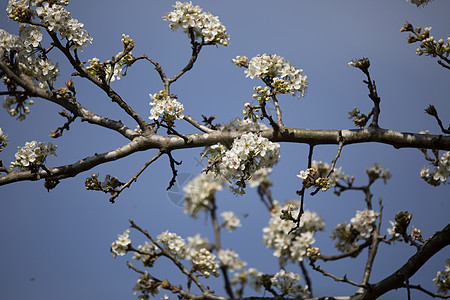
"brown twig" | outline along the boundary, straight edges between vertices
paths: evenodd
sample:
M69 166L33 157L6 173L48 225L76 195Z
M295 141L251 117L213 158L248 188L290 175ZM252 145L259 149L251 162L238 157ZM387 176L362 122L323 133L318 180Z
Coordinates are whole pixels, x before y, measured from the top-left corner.
M118 189L117 189L109 200L112 204L113 202L114 204L115 200L125 188L129 188L130 187L132 183L137 181L137 179L141 174L149 165L155 161L161 156L164 154L162 153L164 152L160 151L152 158L147 162L144 165L132 178Z

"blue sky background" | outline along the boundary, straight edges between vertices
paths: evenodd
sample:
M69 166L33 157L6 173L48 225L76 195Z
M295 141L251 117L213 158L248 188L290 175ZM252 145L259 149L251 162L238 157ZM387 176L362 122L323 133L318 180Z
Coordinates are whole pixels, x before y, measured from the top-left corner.
M204 47L195 67L172 86L172 92L177 94L187 113L200 121L202 115L215 115L221 124L241 115L244 103L252 100L252 87L263 83L245 77L244 72L229 61L237 55L253 56L264 53L281 55L305 72L309 81L309 91L301 101L287 95L280 99L285 124L290 127L317 129L343 129L354 128L346 114L356 106L366 113L372 108L362 72L346 65L353 58L369 57L371 76L376 82L381 100L380 127L415 133L427 129L436 134L440 133L436 122L422 110L434 103L445 125L450 121L450 73L430 58L415 56L416 45L406 44L407 34L399 31L406 20L416 26L433 26L432 36L445 39L450 32L450 1L438 0L421 9L403 0L357 1L342 0L290 1L194 1L205 10L219 16L232 38L229 47ZM156 237L161 231L170 230L186 238L199 232L213 240L212 229L207 218L201 215L196 221L185 215L182 208L171 201L165 189L172 177L167 157L159 158L112 206L105 194L84 190L84 180L92 173L99 173L102 179L108 172L126 182L157 152L149 151L106 164L60 183L57 188L48 193L41 182L23 182L0 187L0 202L0 299L136 299L131 290L138 276L124 265L131 256L114 260L109 253L110 244L129 226L129 217ZM104 61L122 50L121 34L129 34L135 41L134 55L146 54L161 64L166 74L173 75L187 63L190 53L189 41L182 32L172 32L161 16L171 10L171 0L98 1L72 1L68 9L85 27L94 39L81 55L84 61L96 56ZM419 171L426 163L421 152L415 149L395 149L389 145L373 144L345 146L338 162L345 174L356 175L359 186L367 183L364 169L379 161L394 175L387 185L378 182L373 185L374 204L379 197L384 198L383 233L398 210L413 212L412 225L421 229L425 239L450 221L449 186L431 187L419 178ZM19 122L9 116L4 108L0 110L0 126L11 142L0 157L6 166L12 161L17 148L29 140L52 141L58 145L57 156L48 158L48 167L72 163L84 157L111 150L127 142L121 135L77 121L61 138L54 140L48 137L49 131L63 124L64 120L56 113L61 110L53 104L37 99L26 121ZM217 194L219 210L234 210L244 225L233 233L223 232L223 246L237 251L249 266L270 274L278 271L276 258L263 246L261 228L267 226L269 217L255 190L249 189L244 197L236 197L226 190ZM306 208L315 211L325 219L326 231L316 235L316 245L327 255L337 254L329 235L336 225L353 217L356 210L365 208L363 193L349 191L338 197L329 192L306 198ZM150 64L141 61L128 71L128 75L112 85L130 105L145 118L149 115L149 94L162 90L162 83ZM306 168L308 146L282 144L282 158L270 178L274 181L273 197L281 202L293 199L301 184L295 175ZM74 77L78 102L95 112L135 127L134 122L103 94L83 80ZM391 246L381 245L370 282L377 282L405 263L415 250L402 242ZM321 264L328 272L357 281L362 277L362 267L367 255L365 251L360 258ZM431 281L450 256L446 247L409 281L435 291ZM310 271L315 296L354 294L353 288ZM198 174L204 165L198 161L201 148L173 152L174 158L184 162L179 168L181 190L184 178ZM162 263L155 267L155 274L174 283L181 278L172 266ZM315 147L314 159L331 162L338 146ZM0 28L17 34L17 24L6 19L6 0L0 3ZM60 87L72 71L56 52L51 60L60 62ZM385 294L382 299L406 298L406 289ZM181 122L176 126L182 133L195 133L195 129ZM212 280L209 285L224 296L221 281ZM130 236L137 246L143 239L136 231ZM425 295L412 291L414 299L423 299ZM178 194L174 188L172 198Z

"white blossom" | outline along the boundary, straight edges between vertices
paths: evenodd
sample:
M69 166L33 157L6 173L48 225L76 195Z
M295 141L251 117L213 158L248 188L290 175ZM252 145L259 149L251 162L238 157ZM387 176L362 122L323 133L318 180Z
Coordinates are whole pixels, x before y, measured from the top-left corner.
M8 135L3 133L2 129L0 127L0 152L2 152L7 145L8 141L7 139L6 139Z
M293 65L282 57L275 54L271 55L261 54L249 60L248 67L245 72L249 78L264 78L269 77L274 79L283 80L286 86L287 90L286 92L291 94L294 96L299 92L299 98L303 96L306 92L308 83L307 80L307 76L303 74L303 69L298 69Z
M450 175L450 151L443 154L438 163L436 167L430 172L430 167L423 167L420 172L420 176L428 183L432 185L437 186L441 184L441 183L446 184L448 183L448 178Z
M281 263L285 263L287 261L295 262L303 260L307 253L307 249L315 242L314 235L315 231L320 231L324 229L324 224L323 219L314 212L307 210L302 215L299 228L291 235L293 236L288 235L295 226L295 224L292 220L280 217L285 215L283 212L290 214L294 218L298 217L299 205L298 201L288 201L282 208L278 202L274 203L275 207L271 212L271 216L268 227L263 228L263 240L267 248L274 249L274 256L278 257Z
M26 142L24 147L18 147L18 151L15 155L16 161L12 162L10 168L16 167L22 170L26 170L33 165L40 164L44 164L48 155L52 155L56 156L56 152L57 146L50 143L46 143L34 141L30 142Z
M357 211L355 216L350 221L350 225L346 222L341 223L336 226L332 233L331 238L336 241L335 246L338 250L342 252L346 252L356 248L359 244L355 243L359 240L369 238L374 228L376 220L379 214L375 211L366 209L362 211Z
M220 44L226 46L229 44L229 35L227 34L225 26L221 23L218 17L206 12L202 12L202 9L198 6L192 5L192 2L180 2L178 0L174 6L173 4L174 10L163 15L163 20L169 21L170 28L175 31L181 27L185 33L189 33L191 29L195 39L201 39L206 44Z
M222 212L221 215L222 216L224 220L224 224L223 225L229 232L233 231L237 228L242 226L240 221L238 217L231 211L224 211L226 212Z
M366 173L368 174L369 178L371 181L375 180L381 177L386 185L387 180L391 178L392 175L391 174L389 170L390 169L384 169L380 163L373 163L375 164L371 167L366 169Z
M157 242L163 245L166 249L179 258L184 259L188 253L187 253L189 249L188 248L185 242L185 240L176 234L168 231L166 231L157 236Z
M218 271L219 265L214 254L212 254L209 250L205 248L201 248L200 250L192 250L190 254L190 259L192 263L194 268L207 278L212 274L216 277L220 276L219 275Z
M112 243L111 248L111 253L115 259L117 255L121 256L125 255L128 249L128 247L131 243L131 241L129 238L129 234L130 230L128 229L126 230L125 230L123 234L118 234L118 239L114 242Z
M149 119L153 120L157 120L161 115L163 119L167 122L171 123L175 120L179 120L183 118L183 114L184 108L182 104L178 102L175 98L171 97L166 97L164 91L160 91L159 93L151 94L148 96L153 100L150 104L152 107L150 111L150 115Z
M355 217L353 217L350 221L353 226L353 228L357 230L362 238L369 238L375 224L375 222L379 214L375 211L366 209L366 210L361 211L357 210Z
M440 293L447 294L450 289L450 259L447 259L445 263L445 270L443 271L438 271L436 277L433 279L434 285L438 287L438 293Z
M218 252L218 257L221 262L221 264L231 271L240 270L244 270L244 269L247 264L246 262L242 261L239 257L239 255L233 250L229 249L223 250L225 249L220 249Z
M190 215L195 218L197 217L197 212L201 210L205 211L209 208L216 192L221 190L228 183L221 177L212 172L207 173L203 172L190 181L185 185L183 189L185 196L185 204L184 211Z

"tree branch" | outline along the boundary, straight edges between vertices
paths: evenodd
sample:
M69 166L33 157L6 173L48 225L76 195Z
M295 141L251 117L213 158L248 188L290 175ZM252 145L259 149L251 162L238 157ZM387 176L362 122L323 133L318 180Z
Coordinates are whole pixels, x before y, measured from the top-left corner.
M417 253L410 257L410 259L400 268L391 275L379 282L371 286L371 288L363 293L359 299L375 299L389 291L403 286L406 278L410 278L412 276L435 254L450 244L450 223L442 230L437 232L427 239Z

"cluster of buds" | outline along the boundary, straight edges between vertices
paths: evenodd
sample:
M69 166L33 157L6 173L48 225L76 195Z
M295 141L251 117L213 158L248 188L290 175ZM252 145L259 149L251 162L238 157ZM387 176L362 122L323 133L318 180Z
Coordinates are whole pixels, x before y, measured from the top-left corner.
M408 38L408 43L422 42L417 50L416 49L416 54L420 56L424 54L434 57L438 56L441 57L445 56L448 57L450 53L450 37L447 37L447 43L442 38L436 41L433 36L430 36L430 32L433 27L424 27L423 32L421 27L414 27L408 22L399 30L402 32L411 32Z
M422 238L421 230L417 228L413 227L413 228L410 235L413 240L416 240L423 243L424 241L423 236Z
M120 182L117 177L114 177L108 174L105 176L105 180L101 183L98 178L99 174L94 174L87 178L86 177L85 186L87 190L91 190L104 191L102 192L113 194L116 190L119 187L125 183Z
M321 256L320 249L317 247L312 247L307 249L307 256L309 259L311 263L313 263L318 260Z
M302 179L302 183L305 188L308 188L312 186L319 188L323 191L326 191L330 186L328 182L328 178L324 177L321 177L317 167L312 166L314 167L309 168L305 171L301 170L299 175L296 176Z
M248 66L249 62L247 57L245 56L238 56L234 59L232 59L233 64L238 67L243 67L248 68Z
M396 232L402 235L405 235L408 227L412 218L412 214L408 213L407 211L403 212L404 211L399 211L395 216L395 232Z
M366 74L368 73L368 70L370 66L370 62L368 58L364 58L360 59L354 59L347 64L352 67L358 68L363 72Z
M0 127L0 152L2 152L7 145L7 143L10 142L6 139L8 135L3 133L2 129Z
M372 182L380 178L383 179L383 180L386 185L387 180L391 178L392 176L389 170L390 169L384 169L380 163L373 163L375 164L371 167L366 169L366 172L369 177L369 180Z
M257 122L257 121L260 117L260 116L256 114L259 112L259 106L253 106L249 103L248 102L244 104L244 105L246 109L243 110L244 118L245 120L249 120L252 122Z
M370 118L366 115L360 112L360 110L356 107L355 106L351 112L348 112L349 115L348 119L353 119L353 121L355 125L360 127L361 128L365 127L369 119Z

